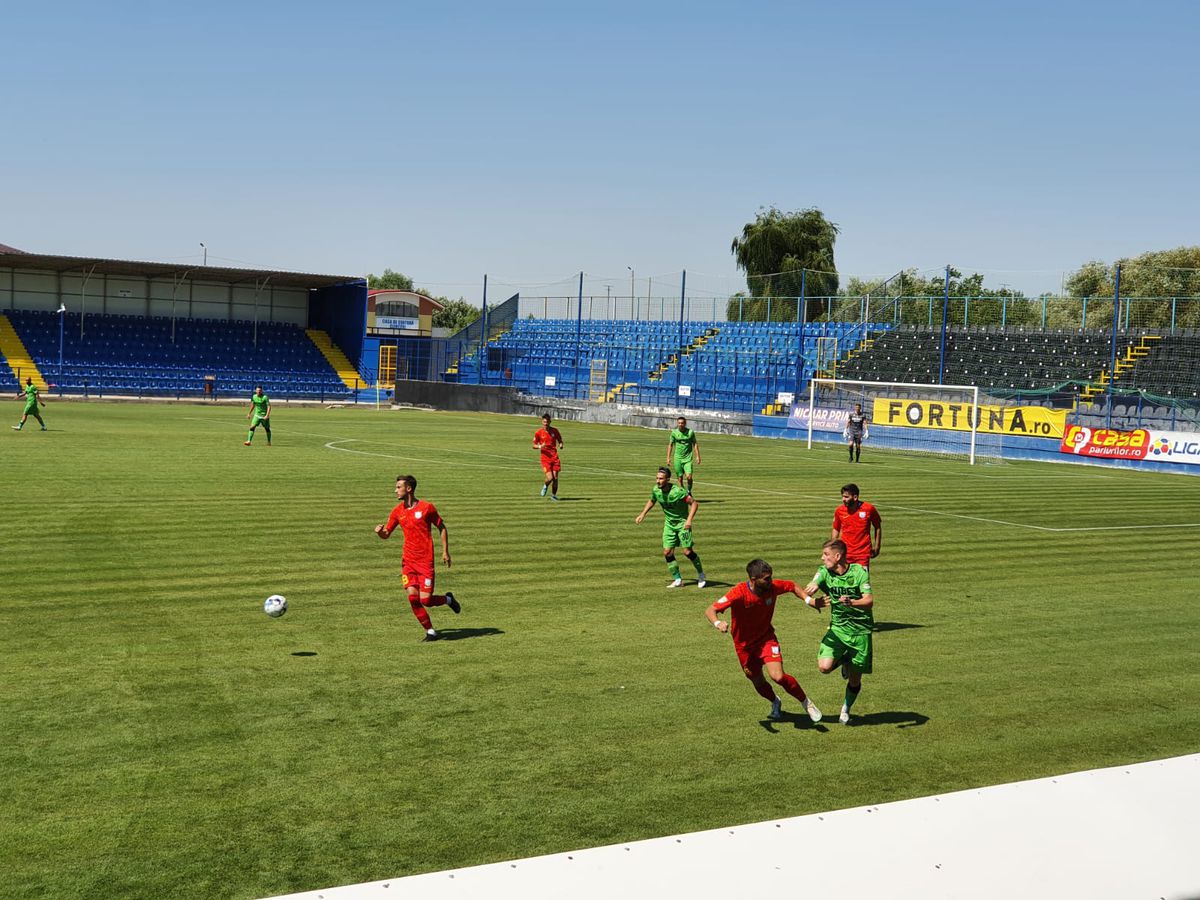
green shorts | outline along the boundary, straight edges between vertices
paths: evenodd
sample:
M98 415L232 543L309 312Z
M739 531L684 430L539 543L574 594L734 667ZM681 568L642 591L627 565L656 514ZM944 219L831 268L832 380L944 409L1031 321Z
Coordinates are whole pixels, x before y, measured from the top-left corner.
M870 674L872 670L873 656L871 632L852 631L830 628L823 637L819 646L818 659L848 660L855 670L863 674Z
M38 407L36 403L32 404L27 404L24 408L22 415L27 416L32 415L36 416L38 412Z
M269 428L269 417L265 417L254 415L251 421L251 428L255 428L261 424Z
M676 527L668 525L664 525L663 532L663 548L666 549L678 547L686 549L692 548L694 544L692 534L690 529L686 529L682 526Z
M678 461L673 463L673 469L676 477L682 477L686 476L691 477L693 470L693 463L691 459L684 461Z

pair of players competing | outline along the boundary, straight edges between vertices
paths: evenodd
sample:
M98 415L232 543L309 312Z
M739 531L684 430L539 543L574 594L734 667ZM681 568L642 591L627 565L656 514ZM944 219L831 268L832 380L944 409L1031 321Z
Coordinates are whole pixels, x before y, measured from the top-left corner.
M772 623L777 597L791 592L817 611L829 605L832 620L818 647L818 671L824 675L839 667L847 683L838 721L850 724L851 710L862 688L862 676L873 672L873 594L869 579L869 561L880 553L882 538L881 518L873 505L859 499L858 485L848 484L842 488L843 504L835 511L831 539L823 545L820 566L805 589L799 589L794 581L774 580L772 567L762 559L752 560L747 567L748 580L729 591L706 610L706 618L721 632L731 634L740 665L757 692L771 703L768 719L782 719L781 701L764 677L763 673L801 703L812 722L818 723L823 715L793 676L785 672L779 642ZM730 610L730 624L718 618L718 613Z

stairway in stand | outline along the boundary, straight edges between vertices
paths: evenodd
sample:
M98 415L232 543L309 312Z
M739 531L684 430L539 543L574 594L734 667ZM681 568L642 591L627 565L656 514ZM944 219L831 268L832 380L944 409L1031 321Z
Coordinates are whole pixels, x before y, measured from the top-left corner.
M34 363L25 346L6 315L0 314L0 353L4 356L16 379L23 385L25 378L32 378L34 386L40 391L48 391L48 385Z
M341 349L336 346L325 331L316 329L306 329L306 334L323 355L345 385L351 389L374 387L364 383L360 375Z

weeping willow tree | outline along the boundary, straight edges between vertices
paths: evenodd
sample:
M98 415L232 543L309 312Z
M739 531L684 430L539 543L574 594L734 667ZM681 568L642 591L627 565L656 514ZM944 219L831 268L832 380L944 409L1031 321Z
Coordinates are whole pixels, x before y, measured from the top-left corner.
M825 297L837 295L838 278L834 261L834 245L839 229L816 207L788 213L772 207L758 210L755 221L745 225L740 236L734 238L731 247L739 268L745 272L751 300L730 302L729 317L735 317L740 309L741 317L750 320L765 320L767 316L767 298L795 298L800 296L803 282L805 297ZM795 318L796 303L771 303L770 318L778 320ZM816 314L820 306L819 301L807 311Z

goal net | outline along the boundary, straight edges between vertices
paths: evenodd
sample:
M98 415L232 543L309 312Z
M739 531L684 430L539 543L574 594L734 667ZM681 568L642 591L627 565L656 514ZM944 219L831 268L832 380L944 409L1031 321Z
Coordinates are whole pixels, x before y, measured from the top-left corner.
M981 401L978 386L968 386L858 381L815 377L810 381L807 414L799 417L807 419L808 447L816 440L820 442L844 442L848 440L848 420L858 403L866 418L863 445L962 458L973 464L980 458L995 462L1001 457L1003 448L1003 426L995 432L996 413Z

